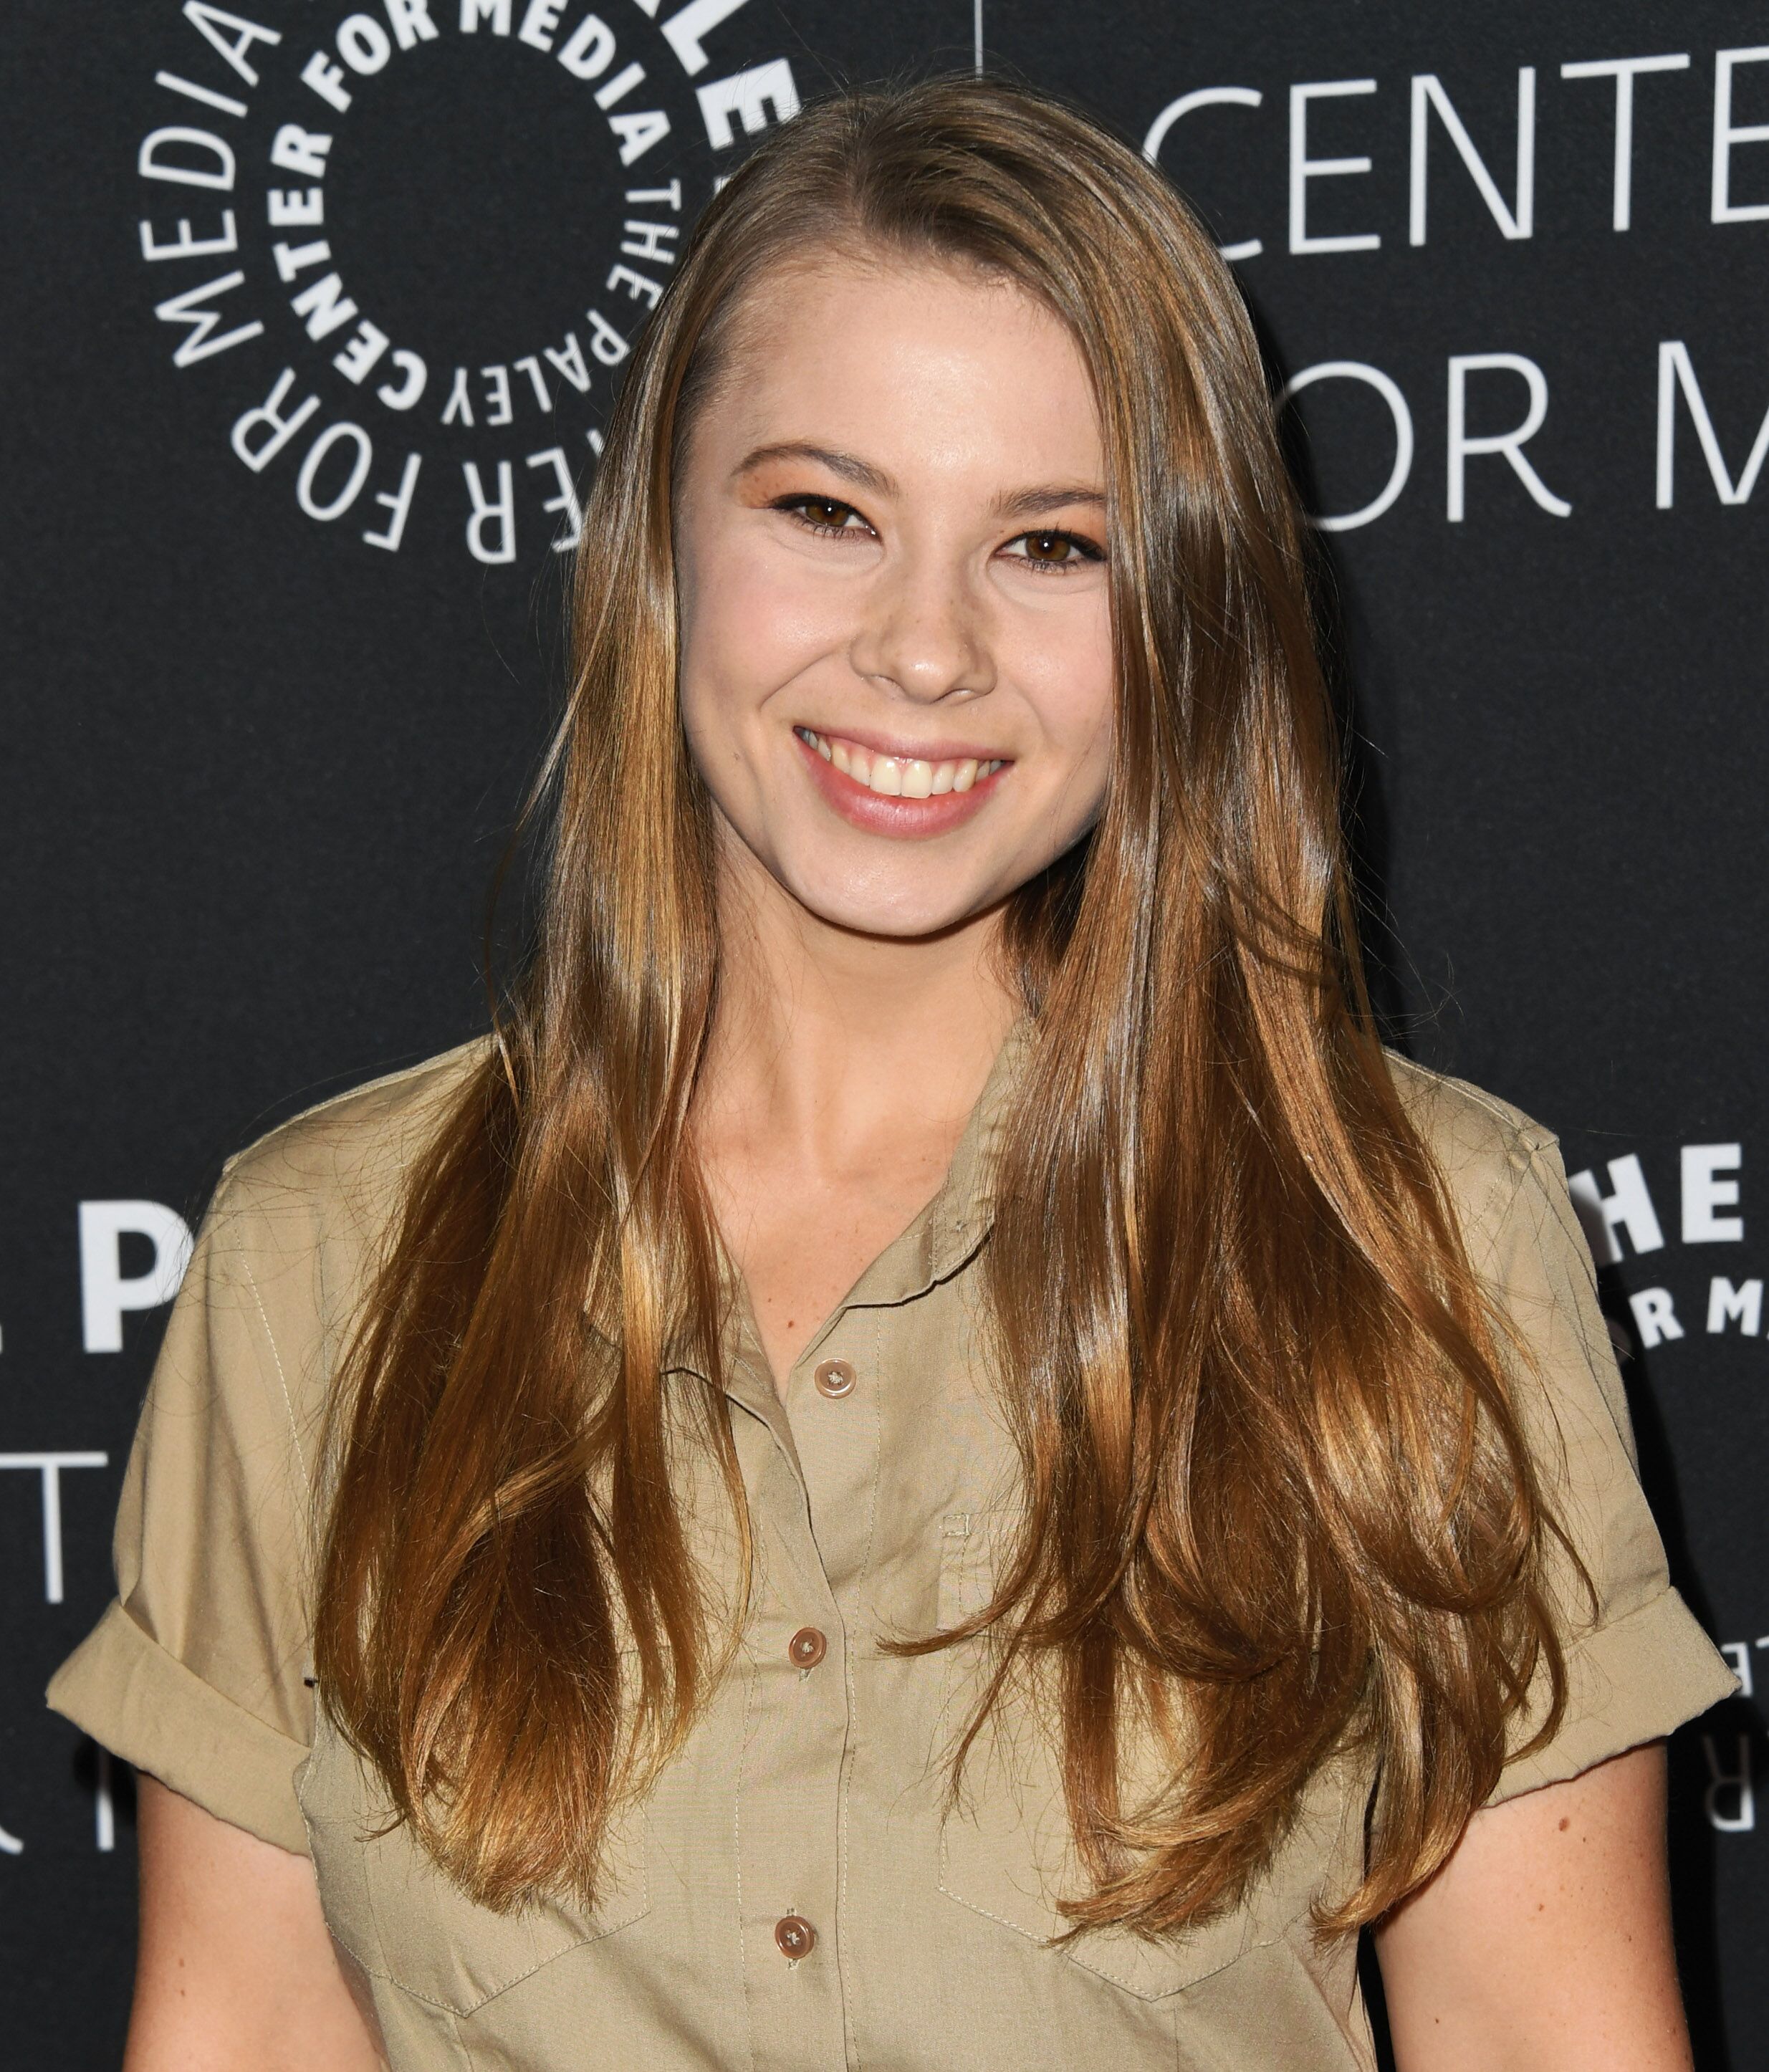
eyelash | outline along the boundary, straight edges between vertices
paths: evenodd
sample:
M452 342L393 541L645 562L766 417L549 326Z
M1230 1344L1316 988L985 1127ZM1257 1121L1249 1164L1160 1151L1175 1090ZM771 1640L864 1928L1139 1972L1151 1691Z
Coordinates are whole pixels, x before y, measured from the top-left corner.
M1040 574L1063 575L1073 574L1079 567L1102 563L1106 557L1101 548L1084 536L1062 528L1031 528L1006 544L1037 537L1063 541L1076 549L1079 558L1074 562L1040 562L1028 556L1013 556ZM858 516L854 508L838 500L806 493L776 499L769 508L786 512L809 532L825 537L845 536L856 528L821 523L807 517L802 507L816 503Z

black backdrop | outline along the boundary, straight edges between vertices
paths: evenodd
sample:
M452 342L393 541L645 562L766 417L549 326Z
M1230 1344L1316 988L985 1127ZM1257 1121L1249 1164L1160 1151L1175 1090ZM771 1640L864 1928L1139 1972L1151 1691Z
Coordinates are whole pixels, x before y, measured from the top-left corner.
M483 892L557 690L561 552L619 367L685 224L758 131L836 79L982 62L1073 92L1158 158L1232 249L1281 380L1297 380L1296 453L1338 577L1336 652L1358 721L1364 850L1389 1011L1406 1046L1516 1101L1561 1133L1598 1244L1653 1494L1681 1584L1747 1687L1675 1746L1673 1838L1686 1977L1703 2067L1769 2062L1769 1875L1759 1675L1769 1676L1765 1554L1764 1111L1763 462L1769 404L1769 14L1734 0L1491 0L1471 10L1376 0L1144 0L1107 7L973 0L602 0L603 31L553 0L242 0L241 9L15 0L8 14L6 562L6 1239L0 1253L0 2039L10 2062L101 2067L118 2054L132 1953L130 1782L40 1704L41 1685L106 1598L110 1512L180 1249L225 1153L311 1099L454 1042L479 1025L476 949Z

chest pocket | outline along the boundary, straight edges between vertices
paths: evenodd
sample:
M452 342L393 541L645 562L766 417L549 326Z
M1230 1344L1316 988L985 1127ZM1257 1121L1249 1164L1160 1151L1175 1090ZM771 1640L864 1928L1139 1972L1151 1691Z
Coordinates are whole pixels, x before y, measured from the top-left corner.
M649 1911L642 1814L635 1811L618 1823L607 1852L603 1901L592 1915L565 1902L549 1901L510 1916L478 1906L441 1873L401 1825L387 1832L386 1800L376 1779L328 1721L320 1708L313 1752L297 1779L324 1913L331 1932L372 1980L389 1981L419 2000L465 2016L568 1951L629 1925Z
M961 1800L944 1815L939 1835L938 1885L944 1897L1036 1942L1050 1943L1071 1929L1057 1902L1085 1889L1069 1829L1058 1758L1047 1737L1010 1707L980 1734L965 1767ZM1312 1786L1290 1835L1240 1908L1179 1935L1153 1941L1121 1929L1090 1930L1048 1952L1048 1961L1077 1965L1142 2000L1154 2000L1187 1988L1301 1929L1318 1894L1356 1881L1362 1850L1361 1803L1351 1775L1329 1766ZM1014 1512L956 1513L944 1521L940 1607L943 1625L970 1614L986 1603L1001 1558L1020 1521ZM961 1659L981 1649L972 1642L951 1651Z

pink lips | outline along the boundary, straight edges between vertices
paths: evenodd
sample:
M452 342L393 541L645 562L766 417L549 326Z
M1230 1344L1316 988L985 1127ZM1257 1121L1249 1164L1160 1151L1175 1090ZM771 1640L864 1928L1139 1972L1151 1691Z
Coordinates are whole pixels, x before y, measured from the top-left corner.
M973 817L991 798L1012 763L998 767L990 775L977 777L967 790L922 797L892 796L878 793L837 768L795 729L794 739L810 776L828 804L850 824L865 831L901 838L928 838L946 833ZM880 753L893 752L880 742Z

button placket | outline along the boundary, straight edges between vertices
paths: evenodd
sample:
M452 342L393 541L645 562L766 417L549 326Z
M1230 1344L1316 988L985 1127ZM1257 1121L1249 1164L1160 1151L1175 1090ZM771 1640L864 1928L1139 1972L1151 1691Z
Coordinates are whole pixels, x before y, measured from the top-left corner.
M795 1429L767 1478L767 1576L754 1607L755 1719L747 1725L743 1789L736 1815L742 1898L747 1918L746 2001L756 2058L788 2072L810 2072L845 2062L845 2013L838 1951L836 1837L848 1725L846 1691L840 1671L845 1631L812 1518L816 1470L807 1471L803 1441L811 1424L825 1428L820 1453L848 1445L854 1409L812 1388L819 1356L814 1353L792 1372L788 1395Z
M844 1310L830 1318L793 1371L783 1400L791 1426L796 1498L774 1520L784 1544L761 1613L764 1655L774 1667L756 1681L763 1723L751 1745L762 1760L747 1775L740 1820L743 1890L760 1901L751 1916L753 1958L746 1970L749 2006L758 2041L789 2022L794 2043L777 2058L784 2072L844 2062L847 1988L841 1951L843 1779L851 1757L853 1691L847 1671L854 1608L841 1588L865 1570L876 1498L877 1332ZM776 1480L770 1490L778 1498L788 1494Z

